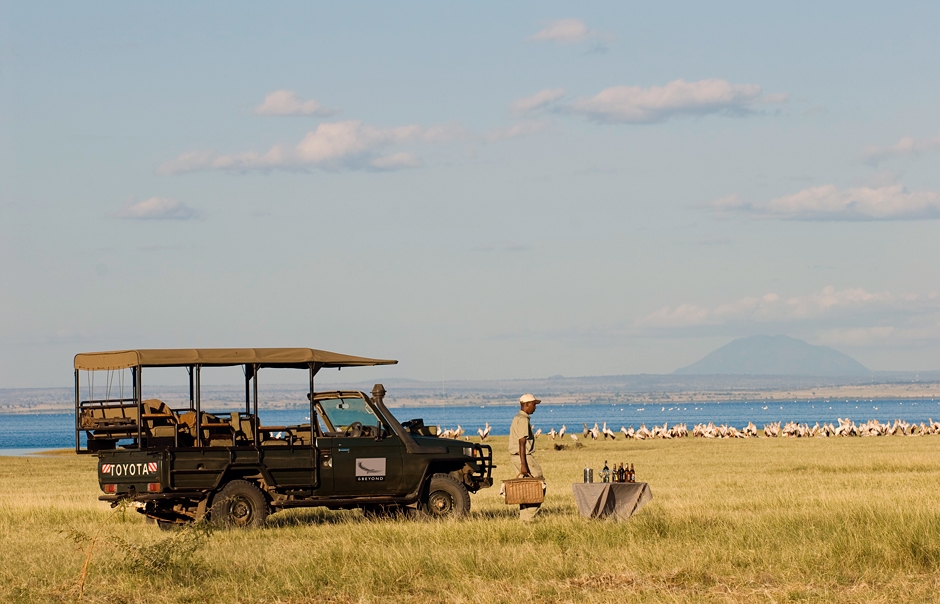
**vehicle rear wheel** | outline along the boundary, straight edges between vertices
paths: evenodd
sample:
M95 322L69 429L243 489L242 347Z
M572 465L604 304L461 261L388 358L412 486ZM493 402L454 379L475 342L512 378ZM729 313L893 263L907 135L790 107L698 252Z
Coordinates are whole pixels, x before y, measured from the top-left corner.
M158 526L161 531L171 531L179 527L180 525L174 522L161 520L157 520L156 522Z
M151 525L156 524L161 531L170 531L180 526L178 523L170 521L157 519L152 517L146 517L146 523Z
M421 503L419 508L423 515L429 518L458 518L466 516L470 510L470 497L466 486L448 474L434 474L431 478L427 495Z
M242 528L255 528L263 525L269 512L269 507L264 495L258 487L251 483L243 480L235 480L228 483L214 496L210 512L211 521L222 526Z

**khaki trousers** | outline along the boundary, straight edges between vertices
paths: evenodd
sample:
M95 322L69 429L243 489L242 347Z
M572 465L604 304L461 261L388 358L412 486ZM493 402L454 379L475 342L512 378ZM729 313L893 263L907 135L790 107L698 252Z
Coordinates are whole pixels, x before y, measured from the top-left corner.
M534 520L540 509L541 504L533 504L529 505L520 505L520 520L523 522L530 522ZM529 470L533 478L544 479L544 475L540 466L533 454L527 454L526 459ZM519 454L510 454L510 460L518 474L521 468L521 462Z

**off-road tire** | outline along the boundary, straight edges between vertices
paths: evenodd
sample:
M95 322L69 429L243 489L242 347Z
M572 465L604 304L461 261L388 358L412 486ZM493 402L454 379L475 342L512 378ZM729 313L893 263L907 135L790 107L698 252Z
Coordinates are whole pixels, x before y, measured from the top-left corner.
M161 531L171 531L175 529L180 526L179 524L174 522L165 520L161 520L154 518L150 517L146 517L145 520L146 524L151 525L157 525Z
M469 513L471 504L469 492L464 484L448 474L437 473L430 478L427 494L423 497L419 507L422 516L431 519L447 519L464 517Z
M242 480L235 480L228 483L213 497L210 515L211 522L217 526L239 528L256 528L264 525L267 516L269 512L269 505L262 491L252 483Z

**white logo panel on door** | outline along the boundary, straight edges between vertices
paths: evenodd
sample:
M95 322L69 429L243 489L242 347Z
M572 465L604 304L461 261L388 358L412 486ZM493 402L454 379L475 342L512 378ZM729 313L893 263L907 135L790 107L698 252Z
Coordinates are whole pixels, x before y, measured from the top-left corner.
M356 463L355 472L356 480L360 482L379 481L384 481L386 474L386 458L357 458Z

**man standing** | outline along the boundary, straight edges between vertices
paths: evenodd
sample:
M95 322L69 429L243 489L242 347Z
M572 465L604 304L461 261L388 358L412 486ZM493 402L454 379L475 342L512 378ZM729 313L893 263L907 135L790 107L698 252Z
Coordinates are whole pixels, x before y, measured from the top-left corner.
M530 416L535 412L537 404L542 402L530 393L526 393L519 400L521 409L513 419L510 429L508 444L511 462L518 472L518 477L529 476L539 479L544 479L542 470L534 455L535 440L530 423ZM524 522L532 521L538 513L541 504L522 504L520 508L520 519Z

